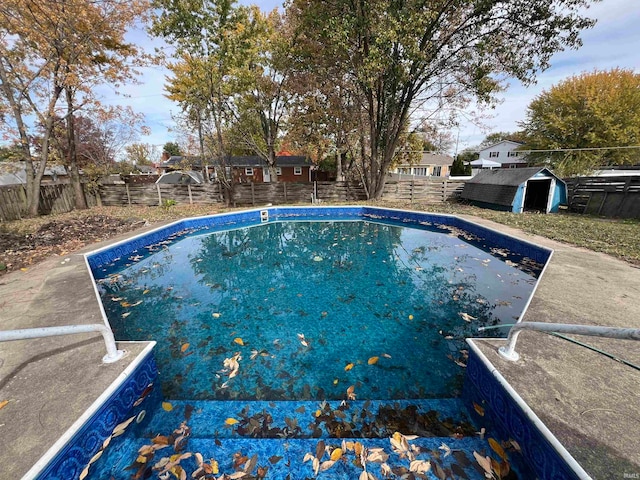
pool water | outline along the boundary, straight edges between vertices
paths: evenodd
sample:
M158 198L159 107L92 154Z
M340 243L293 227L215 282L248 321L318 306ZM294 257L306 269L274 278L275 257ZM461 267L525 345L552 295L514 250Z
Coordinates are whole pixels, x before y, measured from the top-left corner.
M179 400L271 400L416 399L454 397L459 393L466 356L464 337L478 336L477 327L517 321L541 271L538 265L505 250L480 248L471 235L438 224L411 228L390 222L358 221L309 222L289 221L223 231L200 231L171 239L121 259L96 273L103 304L117 340L155 340L163 397Z

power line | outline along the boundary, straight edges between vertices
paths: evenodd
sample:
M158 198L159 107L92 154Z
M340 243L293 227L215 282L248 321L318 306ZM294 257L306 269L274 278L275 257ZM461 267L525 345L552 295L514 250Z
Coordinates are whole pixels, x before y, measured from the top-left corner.
M590 151L611 150L634 149L640 149L640 145L633 146L624 146L602 147L595 147L573 148L542 149L522 150L516 150L517 152L526 153L552 152L560 152L583 151Z

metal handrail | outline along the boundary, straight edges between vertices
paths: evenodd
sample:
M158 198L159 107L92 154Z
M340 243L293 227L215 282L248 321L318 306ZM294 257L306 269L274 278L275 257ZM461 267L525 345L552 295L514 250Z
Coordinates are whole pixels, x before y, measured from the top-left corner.
M610 327L553 323L535 322L521 322L512 326L507 339L507 345L500 347L498 350L499 355L505 359L511 361L517 361L520 357L515 348L518 336L523 329L554 333L564 333L589 336L605 337L609 338L631 340L640 340L640 329L630 328ZM481 326L480 331L485 330Z
M107 354L102 358L103 363L113 363L119 360L123 357L125 352L122 350L118 350L111 329L103 324L88 324L84 325L72 325L51 327L33 328L4 331L0 331L0 342L26 339L41 338L64 335L98 332L102 334L106 346Z

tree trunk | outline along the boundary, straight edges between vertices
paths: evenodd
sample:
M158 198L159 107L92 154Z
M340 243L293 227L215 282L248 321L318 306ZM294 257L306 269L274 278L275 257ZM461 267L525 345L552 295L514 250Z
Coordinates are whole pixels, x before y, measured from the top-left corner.
M75 208L81 210L87 209L88 207L80 177L77 160L77 154L75 136L75 126L73 92L68 88L66 89L67 111L67 146L68 156L67 160L69 169L71 183L73 188Z

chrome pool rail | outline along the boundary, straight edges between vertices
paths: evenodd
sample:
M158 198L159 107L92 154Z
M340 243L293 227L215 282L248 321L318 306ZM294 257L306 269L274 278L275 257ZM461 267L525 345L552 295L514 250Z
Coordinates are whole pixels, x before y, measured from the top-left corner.
M632 328L609 327L588 325L565 324L555 323L533 322L520 322L511 327L507 340L507 345L500 347L498 350L499 355L503 358L510 361L517 361L520 357L515 348L518 336L522 330L529 330L546 332L551 333L565 333L578 335L593 336L627 340L640 340L640 329ZM484 331L485 327L480 327L478 331Z
M106 347L107 353L102 359L102 363L113 363L123 358L125 352L122 350L118 350L111 329L103 324L87 324L85 325L72 325L49 327L33 328L3 331L0 331L0 342L49 337L73 334L89 333L98 332L102 334Z

